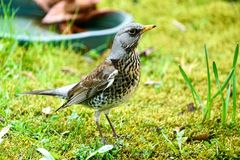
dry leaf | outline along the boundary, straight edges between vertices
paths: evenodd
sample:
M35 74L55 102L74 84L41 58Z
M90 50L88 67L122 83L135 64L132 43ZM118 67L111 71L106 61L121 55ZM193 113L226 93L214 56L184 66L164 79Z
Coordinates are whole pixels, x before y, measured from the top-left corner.
M45 17L42 19L42 23L53 23L60 22L65 20L69 20L71 19L73 15L72 14L67 12L65 9L68 3L67 1L60 1L51 8L49 10Z
M173 20L172 23L174 26L182 32L185 32L186 30L186 29L185 25L180 22L176 20Z
M150 80L148 80L148 81L143 84L146 85L160 85L162 83Z
M22 75L27 77L33 80L36 80L36 78L33 74L32 72L23 71L22 74Z
M86 159L87 160L91 158L97 154L98 153L104 153L110 151L112 148L113 150L113 145L105 145L101 147L97 150L91 153Z
M178 116L182 116L184 113L184 111L182 111L178 113Z
M201 141L205 141L209 139L210 137L208 133L203 133L192 137L192 140Z
M61 68L61 71L64 73L72 75L76 75L77 71L74 69L67 66L65 66Z
M57 3L58 2L62 0L34 0L43 10L47 12L53 4Z
M146 57L153 53L154 49L155 48L151 47L149 48L148 48L138 53L140 56L146 56Z
M51 24L49 23L54 23L71 20L82 19L83 19L89 15L92 11L96 10L96 4L100 1L98 0L63 0L52 6L54 7L50 8L46 16L42 19L42 23Z
M196 109L194 105L194 103L189 103L187 106L188 113L189 112L194 112Z
M54 158L49 151L44 148L37 148L37 152L38 150L44 157L39 160L56 160Z
M2 128L2 130L0 132L0 142L1 144L3 140L2 137L7 134L11 127L10 123L9 125L5 126L7 127Z
M42 113L46 114L47 115L51 114L51 107L47 107L42 109Z

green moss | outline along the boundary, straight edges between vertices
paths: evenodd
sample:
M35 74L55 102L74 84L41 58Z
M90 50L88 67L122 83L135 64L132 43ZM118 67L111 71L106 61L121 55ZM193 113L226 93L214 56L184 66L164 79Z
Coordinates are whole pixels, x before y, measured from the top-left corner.
M110 116L118 132L123 137L117 141L112 137L110 127L105 119L101 116L101 123L108 142L114 144L114 149L103 155L97 155L97 159L160 159L167 158L198 159L224 159L237 158L240 154L240 125L236 124L234 128L229 125L224 129L219 122L221 103L220 99L213 104L211 121L201 125L202 114L200 110L190 113L186 112L187 106L193 100L178 69L178 64L182 65L202 98L206 99L207 83L203 44L207 44L209 51L209 61L217 61L221 82L226 77L232 66L232 60L235 46L240 40L240 3L231 1L203 0L177 0L161 1L153 0L145 1L141 0L123 1L116 2L109 0L103 0L100 4L101 8L105 7L123 10L132 14L136 21L145 24L155 24L159 27L144 35L137 50L142 50L148 47L154 47L155 51L148 57L142 57L142 80L139 88L134 96L127 102L112 111ZM63 159L80 158L82 153L89 153L102 146L93 118L93 111L81 106L72 106L60 112L47 116L41 113L42 108L49 106L54 110L64 102L53 97L31 96L16 96L17 93L37 89L51 88L75 82L88 73L103 60L103 56L91 61L87 58L69 49L60 48L41 44L34 44L28 47L19 46L15 41L3 39L0 43L0 118L5 120L0 122L0 129L10 123L12 127L8 134L0 145L0 159L38 159L42 157L35 149L43 146L57 159ZM161 129L177 147L175 136L172 130L178 127L185 127L184 137L190 137L201 134L209 134L210 138L205 141L191 141L183 143L183 152L181 156L174 153L168 146L161 134ZM178 20L186 26L186 32L181 32L172 24L172 20ZM150 79L161 82L161 86L144 86L144 82ZM72 119L67 117L76 112L78 116ZM75 72L66 72L61 71L65 67ZM239 121L240 115L238 110L237 118ZM236 74L239 75L239 69ZM217 90L216 86L213 91Z

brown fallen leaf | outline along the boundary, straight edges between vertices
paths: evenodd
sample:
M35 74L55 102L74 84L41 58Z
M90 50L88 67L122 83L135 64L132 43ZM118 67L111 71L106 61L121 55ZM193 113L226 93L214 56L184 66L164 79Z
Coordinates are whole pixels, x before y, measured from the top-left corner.
M86 26L87 23L97 18L105 15L112 12L109 10L105 10L101 9L103 10L95 10L89 13L85 14L80 14L75 18L77 18L76 20L71 22L67 21L62 21L64 22L59 23L59 29L60 33L65 34L69 34L85 32L87 31Z
M210 137L208 133L203 133L199 134L195 136L192 137L192 140L195 141L204 141L209 140Z
M9 125L5 126L7 127L2 128L2 130L0 132L0 142L1 144L3 140L2 137L7 134L11 127L10 123Z
M178 113L178 116L180 116L187 112L195 112L196 111L196 107L195 107L194 103L190 102L192 103L187 104L187 109L184 108L182 111Z
M142 51L141 51L138 53L140 57L141 56L146 56L146 57L153 53L154 49L155 48L151 47L146 49Z
M87 23L93 20L94 22L95 18L97 18L105 15L112 12L111 10L103 10L105 9L98 10L96 5L101 0L35 0L35 1L46 13L45 17L42 19L42 23L47 24L52 24L54 23L58 25L59 31L60 33L65 34L71 34L76 33L85 32L88 24Z
M196 109L194 103L192 103L192 102L188 104L187 107L187 111L190 112L194 112Z
M64 73L72 75L76 75L77 73L78 72L74 69L70 67L66 66L65 66L61 68L61 71Z
M96 4L100 1L98 0L64 0L60 1L54 5L48 11L46 15L42 20L42 23L48 24L71 20L76 20L76 19L80 20L89 19L89 15L93 14L92 12L96 10Z
M46 13L51 7L51 6L60 1L62 0L34 0Z

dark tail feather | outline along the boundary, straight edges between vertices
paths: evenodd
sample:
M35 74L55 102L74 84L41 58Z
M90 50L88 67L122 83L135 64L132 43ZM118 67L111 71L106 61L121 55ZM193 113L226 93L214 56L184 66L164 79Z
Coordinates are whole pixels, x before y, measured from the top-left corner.
M65 102L62 106L58 108L55 112L59 112L58 111L63 109L69 106L67 104L68 102L69 101Z
M54 96L51 92L51 90L35 90L35 91L20 93L23 95L47 95Z
M70 90L78 83L73 84L69 85L54 89L46 90L37 90L29 92L22 93L22 94L27 95L27 94L34 95L44 95L53 96L57 96L63 98L67 98L68 96L69 89Z
M55 90L35 90L35 91L20 93L23 95L44 95L53 96L57 96L61 97L64 96L55 92L53 91Z
M77 83L69 85L54 89L48 90L37 90L29 92L21 93L23 95L43 95L52 96L56 96L66 99L68 99L68 92L76 85L78 84ZM60 107L56 110L56 112L60 110L61 109L65 108L69 106L68 101L65 103Z

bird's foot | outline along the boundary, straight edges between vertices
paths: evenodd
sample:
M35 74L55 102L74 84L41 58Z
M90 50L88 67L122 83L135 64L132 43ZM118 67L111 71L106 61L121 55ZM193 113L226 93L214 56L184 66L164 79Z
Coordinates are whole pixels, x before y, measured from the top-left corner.
M117 138L115 137L117 139L124 139L128 140L131 139L132 136L127 134L121 134L116 136L118 137Z
M116 133L113 133L113 137L117 139L121 137Z

